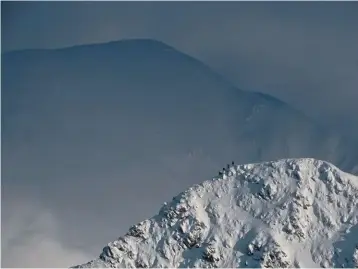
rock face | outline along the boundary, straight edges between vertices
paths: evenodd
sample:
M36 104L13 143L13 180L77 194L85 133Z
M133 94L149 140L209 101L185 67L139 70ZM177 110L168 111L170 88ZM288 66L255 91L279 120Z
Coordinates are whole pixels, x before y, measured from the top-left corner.
M329 163L313 159L286 159L273 162L231 166L220 176L194 186L175 197L170 203L165 203L156 216L131 227L127 234L108 244L103 250L99 258L73 268L96 267L137 267L141 268L156 267L265 267L269 268L308 267L358 267L358 177L343 172Z

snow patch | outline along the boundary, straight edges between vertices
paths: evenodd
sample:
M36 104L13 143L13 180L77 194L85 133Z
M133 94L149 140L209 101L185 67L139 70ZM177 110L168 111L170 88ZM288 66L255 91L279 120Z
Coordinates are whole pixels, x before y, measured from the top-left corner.
M147 267L277 267L281 268L298 267L357 267L358 259L358 177L343 172L330 163L313 159L287 159L273 162L229 166L225 174L192 187L173 198L171 202L165 203L156 216L131 227L126 235L110 243L104 248L100 258L75 267Z

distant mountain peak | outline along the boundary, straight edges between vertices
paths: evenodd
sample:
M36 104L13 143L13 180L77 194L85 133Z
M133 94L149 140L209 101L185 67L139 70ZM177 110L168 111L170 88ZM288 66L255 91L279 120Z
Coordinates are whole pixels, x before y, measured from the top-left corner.
M194 186L177 196L169 203L165 203L158 215L131 227L128 233L104 248L100 258L76 267L138 267L142 268L155 267L183 267L187 268L228 267L238 268L247 267L277 267L281 268L296 267L358 267L358 241L353 239L358 237L358 178L343 172L330 163L313 159L286 159L273 162L229 166L221 176Z
M142 44L154 46L168 48L172 48L171 46L162 41L156 39L146 38L129 38L127 39L121 39L116 41L112 41L112 42L119 43L127 43L132 45L135 44Z
M129 48L133 50L140 49L150 50L165 51L175 51L181 53L180 51L162 41L154 39L146 38L132 38L128 39L113 40L107 42L84 44L76 44L76 45L59 48L51 49L28 49L12 51L4 52L4 55L22 52L41 52L48 51L46 52L57 51L80 50L86 48L105 47L123 49Z
M86 45L81 45L84 46L113 46L117 46L120 48L131 47L129 48L136 49L141 48L145 49L160 50L176 50L175 48L159 40L147 38L131 38L129 39L125 39L115 40L104 43L98 43Z
M3 55L2 61L3 67L2 85L5 131L10 126L17 128L25 125L15 124L10 115L32 115L29 111L42 111L34 114L34 120L42 120L42 115L66 115L69 106L74 106L77 115L82 118L91 117L80 113L92 103L106 108L101 115L104 128L117 134L117 130L111 126L106 118L115 117L117 121L119 115L128 115L120 119L120 124L126 124L133 114L138 122L160 122L162 138L180 149L183 144L195 148L205 148L205 154L215 156L219 159L227 157L245 162L269 160L283 158L309 156L330 161L347 171L357 164L357 145L336 137L322 126L287 104L267 94L245 91L236 87L222 76L200 61L184 53L161 41L147 38L121 40L98 44L91 44L53 50L28 50ZM128 126L128 132L147 133L149 126L142 123L140 132L133 126ZM173 121L177 124L185 135L171 134ZM56 135L60 136L61 131L67 132L60 123ZM126 143L120 138L112 143ZM173 135L179 138L178 142L174 142ZM97 109L91 112L98 116ZM221 145L216 148L214 141ZM240 153L234 147L241 148ZM36 129L33 124L29 129ZM82 120L81 125L88 121Z

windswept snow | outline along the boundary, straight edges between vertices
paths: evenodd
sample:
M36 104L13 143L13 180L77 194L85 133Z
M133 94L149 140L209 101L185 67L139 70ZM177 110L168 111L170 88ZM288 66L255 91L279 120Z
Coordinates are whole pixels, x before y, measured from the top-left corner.
M286 159L273 162L230 166L222 175L194 186L175 197L170 203L165 203L156 216L131 227L127 234L108 244L103 250L99 258L77 267L209 267L348 267L358 267L358 177L343 172L330 163L313 159Z

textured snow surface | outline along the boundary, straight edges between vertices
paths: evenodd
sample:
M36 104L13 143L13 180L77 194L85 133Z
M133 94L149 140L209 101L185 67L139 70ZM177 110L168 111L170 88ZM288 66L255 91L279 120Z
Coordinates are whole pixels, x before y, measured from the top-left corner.
M131 227L127 234L108 244L103 250L99 258L77 267L228 267L348 267L353 268L358 266L358 177L343 172L330 163L313 159L286 159L273 162L241 165L230 165L222 175L194 186L175 197L170 203L165 203L156 216Z

